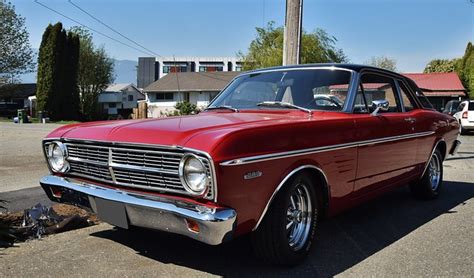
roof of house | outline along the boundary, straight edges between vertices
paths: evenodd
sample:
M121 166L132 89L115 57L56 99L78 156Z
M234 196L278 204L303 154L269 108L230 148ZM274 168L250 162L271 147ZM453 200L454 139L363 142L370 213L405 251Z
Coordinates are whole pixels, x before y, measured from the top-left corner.
M441 96L462 95L466 95L466 90L462 84L457 73L453 72L447 73L404 73L403 75L413 80L426 96Z
M127 89L128 87L132 87L136 89L136 90L142 92L136 88L132 83L118 83L116 84L110 84L105 90L104 88L104 92L120 92L123 90Z
M177 73L170 73L147 86L144 90L147 92L164 92L187 91L220 91L235 77L242 72L179 72Z
M27 98L36 94L36 83L24 83L22 84L8 84L0 85L0 98Z

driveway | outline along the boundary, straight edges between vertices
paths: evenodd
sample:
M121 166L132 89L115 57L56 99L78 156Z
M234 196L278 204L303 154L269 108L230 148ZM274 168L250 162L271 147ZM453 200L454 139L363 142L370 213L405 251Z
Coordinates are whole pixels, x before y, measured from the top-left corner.
M277 277L298 276L324 277L337 276L345 277L388 276L459 276L472 277L474 269L474 135L461 137L463 143L457 156L449 158L445 163L444 189L439 199L432 201L417 201L412 198L407 188L402 188L333 218L327 219L320 224L315 245L308 259L300 266L290 269L264 265L253 258L247 237L219 246L208 246L181 236L144 230L130 231L116 229L107 224L102 224L88 228L51 236L41 240L22 243L19 247L0 250L0 276L146 276L150 277L203 276L260 276Z

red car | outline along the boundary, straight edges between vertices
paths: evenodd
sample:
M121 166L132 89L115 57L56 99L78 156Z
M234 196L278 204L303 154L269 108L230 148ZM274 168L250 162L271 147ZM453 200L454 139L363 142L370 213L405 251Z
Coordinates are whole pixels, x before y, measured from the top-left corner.
M460 127L453 117L435 111L412 80L392 72L367 66L335 64L319 64L273 68L247 72L237 77L212 101L207 109L197 115L159 119L95 122L64 126L54 131L44 139L44 150L51 174L41 179L40 183L51 200L90 208L104 221L123 228L137 226L181 234L208 244L216 245L241 235L250 233L256 255L271 263L293 265L305 258L313 242L317 221L400 186L409 185L415 197L426 199L437 198L442 185L444 160L448 154L454 154L460 143L457 139Z

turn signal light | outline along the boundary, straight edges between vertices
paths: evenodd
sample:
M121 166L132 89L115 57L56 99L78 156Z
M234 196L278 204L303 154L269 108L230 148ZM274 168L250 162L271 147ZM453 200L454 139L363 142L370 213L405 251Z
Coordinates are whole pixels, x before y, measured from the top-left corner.
M468 111L464 111L466 112L463 112L462 117L463 119L467 119L468 117Z
M52 187L51 190L53 197L57 198L61 198L62 196L62 191L60 189Z
M190 232L199 233L200 231L200 229L198 223L196 221L188 219L185 219L186 223L188 227L188 230L192 231Z

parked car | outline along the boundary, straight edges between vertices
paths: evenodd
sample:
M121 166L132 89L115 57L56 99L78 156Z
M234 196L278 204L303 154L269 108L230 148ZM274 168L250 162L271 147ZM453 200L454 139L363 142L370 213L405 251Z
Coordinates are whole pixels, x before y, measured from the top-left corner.
M456 118L459 123L460 127L460 133L463 134L467 134L469 131L474 130L474 100L468 100L461 102L454 116Z
M265 69L243 73L232 81L211 103L206 110L197 115L154 119L83 123L60 127L44 139L44 151L51 173L41 179L40 183L51 200L80 206L93 210L104 221L123 228L138 226L180 234L208 244L215 245L249 233L257 256L272 264L295 265L305 258L313 244L318 221L325 216L331 216L390 190L408 184L416 198L431 199L438 197L443 181L443 161L450 154L454 154L458 146L459 123L454 117L435 111L413 81L396 73L368 66L336 64L316 64ZM326 98L322 103L314 91L334 95L339 101Z
M451 116L455 114L458 110L459 104L462 102L459 100L451 100L446 103L445 107L442 112L446 114L452 115Z

